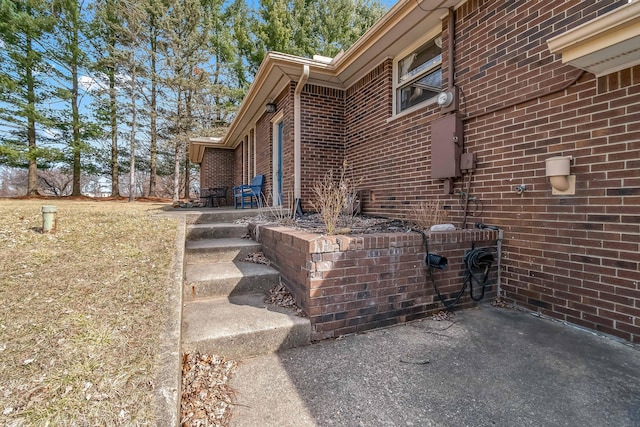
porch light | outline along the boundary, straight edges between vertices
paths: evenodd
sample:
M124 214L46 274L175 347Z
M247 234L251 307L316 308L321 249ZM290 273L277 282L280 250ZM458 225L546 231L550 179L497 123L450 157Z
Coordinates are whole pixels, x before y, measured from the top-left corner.
M266 105L266 112L269 113L275 113L276 111L277 106L276 104L272 102L268 102Z

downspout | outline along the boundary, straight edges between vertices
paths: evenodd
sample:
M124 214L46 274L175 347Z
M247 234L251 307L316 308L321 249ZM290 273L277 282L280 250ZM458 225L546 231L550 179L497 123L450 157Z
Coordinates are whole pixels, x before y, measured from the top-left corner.
M455 27L455 12L453 8L450 7L448 17L448 61L447 78L449 90L453 91L455 86L454 77L454 49Z
M305 64L303 68L303 72L298 82L294 92L294 192L295 204L294 209L295 215L302 216L301 199L301 93L309 76L309 66Z

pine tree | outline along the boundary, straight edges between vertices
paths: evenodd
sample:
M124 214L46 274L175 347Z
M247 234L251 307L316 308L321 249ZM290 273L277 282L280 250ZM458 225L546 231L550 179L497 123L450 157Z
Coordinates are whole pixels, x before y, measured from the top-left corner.
M80 104L81 100L79 83L80 73L85 70L88 63L87 50L84 37L87 25L85 18L85 3L81 0L53 0L53 9L57 19L56 32L56 47L52 55L56 60L58 66L62 68L61 76L67 82L59 87L57 93L60 98L69 103L71 111L66 110L59 116L58 128L69 135L68 143L70 154L69 161L72 166L73 182L71 196L81 196L82 153L87 149L87 139L94 134L87 118L80 111Z
M189 160L185 156L188 146L188 140L195 128L195 122L193 112L194 94L201 90L203 84L208 84L199 71L209 58L208 43L209 35L212 29L212 21L205 11L201 2L194 0L174 0L169 3L168 14L165 22L166 38L163 44L163 54L167 67L167 74L164 79L164 83L174 96L169 102L172 106L170 115L166 116L170 136L174 150L174 185L173 198L175 202L179 199L180 165L184 165L185 174L184 185L185 197L189 197L190 171Z
M162 22L166 13L166 5L162 1L154 0L147 0L146 9L147 14L145 23L148 40L146 51L146 55L148 60L147 71L147 78L149 85L149 93L147 105L149 109L150 123L149 131L150 145L149 172L149 196L157 196L158 154L158 118L159 78L160 54L158 44L162 42L162 30L163 26Z
M90 40L95 61L92 67L100 84L94 94L97 99L96 106L96 118L107 125L108 129L107 133L110 140L110 152L109 171L111 179L111 197L120 197L119 182L119 175L118 124L121 120L118 114L119 103L117 93L119 71L122 54L118 41L121 30L121 26L117 8L117 0L98 0L92 5L94 12L94 16L90 26Z
M264 58L267 51L276 51L284 53L294 53L294 49L292 44L293 36L292 20L291 19L292 13L287 0L261 0L259 5L257 18L253 22L253 26L252 30L256 38L256 43L258 48L250 59L254 70L256 70Z
M27 182L27 195L34 195L38 193L37 180L38 160L50 160L56 157L56 151L37 145L38 125L47 128L51 123L48 117L49 113L43 105L43 100L46 90L45 78L47 69L45 53L41 49L42 40L46 38L53 28L54 19L49 13L46 1L24 0L25 1L0 2L0 60L3 65L0 69L0 119L4 124L4 134L0 142L0 162L13 166L28 167Z
M258 48L248 59L254 72L257 69L267 51L276 51L310 58L315 54L333 57L340 51L348 49L360 36L384 14L385 10L378 0L290 0L261 0L256 17L252 20L252 28Z

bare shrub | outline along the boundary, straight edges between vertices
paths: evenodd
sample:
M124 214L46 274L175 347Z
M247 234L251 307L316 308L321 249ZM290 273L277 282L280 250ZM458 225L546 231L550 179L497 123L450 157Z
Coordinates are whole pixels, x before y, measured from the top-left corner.
M359 215L361 210L360 199L358 188L362 183L363 179L361 178L357 180L353 177L353 170L349 168L349 166L346 160L344 160L341 172L339 187L343 201L343 205L342 216L346 226L352 226L355 216Z
M269 221L274 220L279 224L284 225L288 225L293 222L295 215L293 199L290 191L288 196L286 206L274 206L271 195L265 196L263 192L263 203L259 205L258 210L259 211L258 218Z
M341 169L339 178L336 182L332 169L327 173L323 179L314 183L313 191L315 199L312 203L315 210L319 212L323 219L328 234L335 234L337 222L342 218L345 225L351 225L353 222L353 216L360 214L360 203L359 194L357 188L361 183L363 179L357 180L348 176L348 162L345 160Z
M446 220L448 212L443 209L443 203L438 200L429 200L418 203L418 206L413 208L411 214L411 218L416 225L427 230L434 225L443 223Z
M343 209L343 195L340 189L340 185L334 179L333 170L330 170L320 181L316 181L313 186L313 191L315 198L312 202L314 209L322 216L326 229L327 234L334 234L339 216Z

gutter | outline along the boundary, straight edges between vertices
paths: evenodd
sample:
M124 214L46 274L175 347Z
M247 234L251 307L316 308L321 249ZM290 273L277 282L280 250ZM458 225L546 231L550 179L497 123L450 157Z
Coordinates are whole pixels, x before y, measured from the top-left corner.
M308 80L310 71L309 66L310 65L304 64L302 73L294 91L294 195L296 212L300 208L301 196L301 93L307 80Z

